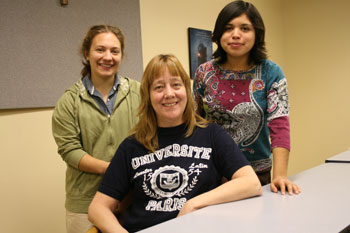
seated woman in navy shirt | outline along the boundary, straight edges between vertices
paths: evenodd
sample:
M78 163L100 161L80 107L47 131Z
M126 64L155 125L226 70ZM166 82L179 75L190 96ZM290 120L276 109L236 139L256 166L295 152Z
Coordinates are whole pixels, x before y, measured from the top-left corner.
M208 122L195 113L194 102L191 93L191 83L189 77L176 57L172 55L158 55L151 60L145 70L141 83L141 104L139 108L139 113L140 120L134 128L129 137L124 140L118 149L89 208L89 220L103 232L135 232L210 205L234 201L263 194L259 180L249 163L228 133L217 124ZM130 190L132 194L132 203L126 211L124 222L122 226L115 216L115 211ZM226 177L229 181L221 185L221 177Z

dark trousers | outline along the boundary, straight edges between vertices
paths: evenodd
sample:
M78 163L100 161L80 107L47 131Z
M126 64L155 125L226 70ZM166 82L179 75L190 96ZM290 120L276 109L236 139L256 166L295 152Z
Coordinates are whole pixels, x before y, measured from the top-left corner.
M258 172L256 173L260 181L262 186L267 184L271 183L271 168L268 168L270 169L264 171Z

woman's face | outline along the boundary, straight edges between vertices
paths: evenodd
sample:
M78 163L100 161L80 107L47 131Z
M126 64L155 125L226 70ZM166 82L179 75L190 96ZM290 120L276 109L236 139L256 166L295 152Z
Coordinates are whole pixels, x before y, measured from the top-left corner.
M226 52L228 60L233 59L235 60L240 59L246 59L248 63L250 51L253 47L255 42L255 31L253 25L245 13L239 16L231 20L225 27L224 33L221 35L220 43L224 51Z
M153 82L150 87L150 98L152 106L156 114L157 118L158 126L163 127L171 127L179 125L184 122L183 118L183 114L187 104L187 96L185 87L181 77L177 76L172 76L169 72L167 67L162 74L157 78Z
M92 79L100 78L105 79L113 78L117 72L119 68L122 57L121 43L117 37L113 33L107 32L109 33L101 33L97 35L93 38L91 46L88 54L86 54L86 59L90 62L91 72Z

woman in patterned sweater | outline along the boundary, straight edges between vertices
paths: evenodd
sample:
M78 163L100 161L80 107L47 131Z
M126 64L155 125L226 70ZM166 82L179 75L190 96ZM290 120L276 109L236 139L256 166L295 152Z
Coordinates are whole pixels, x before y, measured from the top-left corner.
M291 194L300 192L299 187L287 178L287 171L289 156L290 144L289 107L287 84L286 79L281 69L278 65L267 59L265 44L265 29L263 21L257 9L251 3L238 0L231 2L222 9L218 16L213 33L212 39L217 45L217 49L213 55L213 59L201 65L197 69L193 87L198 113L202 116L212 120L222 126L228 132L238 145L252 165L260 180L263 185L270 183L271 191L278 192L278 188L284 195L286 191ZM271 182L271 171L273 163L273 174ZM273 160L271 158L271 151Z

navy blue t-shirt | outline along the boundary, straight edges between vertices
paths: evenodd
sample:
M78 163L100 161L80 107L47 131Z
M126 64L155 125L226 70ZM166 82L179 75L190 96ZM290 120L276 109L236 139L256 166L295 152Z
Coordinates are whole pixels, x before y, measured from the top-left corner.
M126 138L119 147L106 172L99 188L100 192L121 201L128 192L132 189L132 203L126 212L123 226L130 232L138 231L176 217L178 213L187 200L213 189L220 185L223 176L230 180L236 171L249 163L233 140L221 126L211 123L205 128L196 127L191 136L186 138L186 126L182 125L170 128L158 128L158 140L159 148L154 153L150 152L133 137Z

